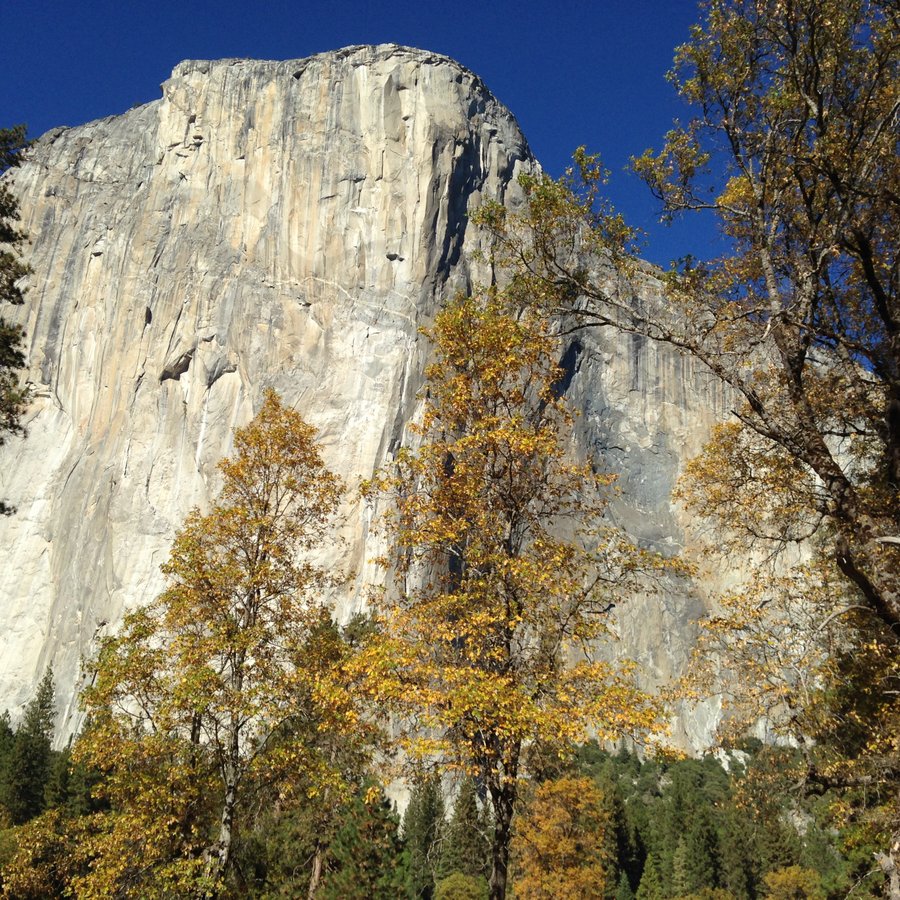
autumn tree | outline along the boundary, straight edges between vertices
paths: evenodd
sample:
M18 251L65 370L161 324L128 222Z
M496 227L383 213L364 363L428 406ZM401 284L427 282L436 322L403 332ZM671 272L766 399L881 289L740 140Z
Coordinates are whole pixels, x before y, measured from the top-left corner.
M557 780L545 782L537 787L517 825L513 848L515 863L515 896L524 900L604 900L612 886L610 876L615 871L616 859L609 851L610 842L604 839L614 827L601 790L593 779L582 777L564 777Z
M235 831L254 784L276 784L289 794L291 778L309 774L319 790L335 773L317 745L304 740L304 723L313 721L315 730L349 732L363 727L336 681L331 630L321 629L329 574L309 558L327 539L342 485L321 460L314 429L270 391L254 421L234 434L235 456L220 463L222 493L209 513L192 512L176 537L165 571L169 586L152 605L129 614L118 634L107 639L90 668L92 685L83 698L93 725L75 747L75 756L105 773L103 788L112 806L82 851L94 859L76 891L86 896L217 895L230 871Z
M689 42L678 49L672 80L696 115L670 131L660 152L647 151L633 165L662 203L666 218L705 209L716 215L730 248L721 258L703 263L685 260L662 277L663 302L636 301L635 290L652 275L634 260L633 233L602 199L603 171L596 158L580 150L574 171L559 183L541 175L524 179L530 203L520 216L489 206L481 218L496 229L498 261L512 266L522 300L563 315L572 327L611 327L669 343L703 363L732 393L734 420L721 428L700 465L695 507L737 529L744 542L779 546L817 534L874 615L890 630L900 626L900 291L896 236L900 227L900 168L896 140L900 102L900 13L892 0L709 0Z
M662 204L664 218L704 211L717 217L727 249L720 258L702 262L690 258L657 275L635 260L634 234L602 197L604 173L597 158L579 150L574 168L561 182L537 175L524 179L528 200L524 212L510 215L490 205L481 217L496 233L495 261L507 266L521 301L561 317L564 328L609 327L669 344L706 367L719 380L732 404L732 418L718 427L701 457L690 465L681 498L692 511L718 522L720 547L788 560L799 543L809 542L844 579L819 622L837 623L858 647L870 640L895 644L900 625L900 276L896 236L900 230L900 157L896 150L900 115L900 10L892 0L707 0L689 42L678 49L671 80L692 111L689 119L673 127L659 152L648 150L633 165ZM891 704L880 704L887 716L875 722L871 767L855 776L887 786L898 770L895 744L886 738L896 720ZM900 818L883 861L900 897ZM790 676L792 694L814 687L821 669L802 678L795 667ZM885 697L895 696L895 673L889 666L878 679ZM813 766L807 778L836 783ZM801 651L810 658L817 656L810 641Z
M826 895L822 889L820 880L816 872L796 866L792 866L767 873L763 880L766 890L766 896L772 900L822 900Z
M608 534L588 549L583 528L602 511L602 492L610 480L567 460L565 443L569 416L555 386L560 376L554 360L555 343L531 315L515 316L502 294L491 293L455 299L439 315L431 335L437 359L428 369L423 419L414 429L422 444L416 449L401 449L391 472L383 473L367 490L394 504L386 519L393 548L387 561L394 579L382 607L385 640L374 646L367 661L376 689L403 725L406 752L435 759L475 777L488 796L493 812L491 898L501 900L506 892L511 828L519 784L532 747L542 744L560 747L581 737L590 725L604 737L653 728L658 712L654 702L635 688L630 672L598 659L595 642L609 633L603 612L630 572L649 561Z

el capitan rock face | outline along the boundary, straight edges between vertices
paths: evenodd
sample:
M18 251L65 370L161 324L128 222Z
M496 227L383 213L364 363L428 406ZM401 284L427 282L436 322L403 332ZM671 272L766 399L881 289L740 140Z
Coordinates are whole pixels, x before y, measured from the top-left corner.
M291 62L184 61L163 86L163 98L119 116L45 134L11 178L20 201L34 273L20 318L26 328L34 401L27 417L29 437L0 449L0 494L18 506L18 515L0 521L0 542L7 556L0 577L0 708L20 708L49 664L55 669L63 729L76 727L80 658L120 621L123 611L152 599L164 584L159 570L175 531L192 505L204 505L217 490L216 461L229 452L232 430L250 419L265 387L274 387L319 429L327 461L349 484L341 549L330 551L330 563L351 575L352 590L334 598L342 615L363 604L364 586L379 577L370 560L379 552L369 510L354 497L353 487L392 457L415 410L428 348L418 331L445 298L491 275L474 255L483 240L466 215L488 198L514 205L521 199L516 176L537 166L514 119L476 76L445 57L391 45L352 48ZM568 352L571 400L579 408L578 443L622 472L613 517L643 543L675 551L685 538L668 493L683 462L698 450L711 422L724 413L722 396L688 360L628 336L590 334ZM703 611L703 586L672 581L654 597L637 598L621 610L622 652L636 654L654 680L679 669L693 640L692 621ZM684 742L702 744L709 721L682 722ZM643 288L650 297L660 289L648 271Z

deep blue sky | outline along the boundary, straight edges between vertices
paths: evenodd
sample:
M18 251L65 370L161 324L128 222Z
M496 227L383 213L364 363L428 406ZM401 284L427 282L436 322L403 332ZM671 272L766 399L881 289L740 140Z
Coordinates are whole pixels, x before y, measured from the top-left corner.
M696 0L518 0L470 1L398 0L388 3L305 0L264 2L213 0L0 0L5 76L0 82L0 126L26 122L33 137L56 125L76 125L160 97L159 85L184 58L252 57L266 59L298 58L352 44L394 42L446 53L476 72L516 115L537 157L552 174L560 174L579 143L601 153L612 174L609 195L630 221L651 233L644 256L661 264L689 252L700 257L710 255L714 232L709 222L667 228L658 225L656 204L637 179L623 171L629 157L658 144L673 118L687 112L664 79L676 44L683 42L697 17Z

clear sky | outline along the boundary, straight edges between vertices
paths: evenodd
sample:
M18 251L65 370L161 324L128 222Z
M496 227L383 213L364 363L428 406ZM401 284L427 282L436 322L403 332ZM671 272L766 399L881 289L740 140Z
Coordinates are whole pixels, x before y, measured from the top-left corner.
M578 144L600 152L612 175L608 193L630 222L650 232L644 256L662 265L687 252L702 258L714 252L715 232L710 223L697 221L667 229L657 224L658 208L641 183L623 170L630 157L659 144L672 119L687 112L665 80L675 46L687 39L689 26L698 18L696 0L468 0L397 0L381 3L358 0L217 0L0 0L0 29L3 33L5 78L0 79L0 126L26 122L33 137L56 125L77 125L160 97L159 85L181 59L235 57L288 60L353 44L394 42L446 53L477 73L515 114L536 156L550 173L560 175Z

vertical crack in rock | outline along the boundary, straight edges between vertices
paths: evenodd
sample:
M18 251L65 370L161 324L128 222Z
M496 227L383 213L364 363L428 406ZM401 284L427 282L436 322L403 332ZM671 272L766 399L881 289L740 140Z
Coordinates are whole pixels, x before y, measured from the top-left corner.
M24 165L4 176L20 200L33 273L27 306L13 311L27 328L32 381L48 386L29 411L29 438L0 447L0 491L20 512L0 521L6 563L0 574L0 705L17 716L49 662L57 678L63 738L78 726L75 697L80 657L93 652L98 621L112 634L125 610L150 601L164 585L159 566L188 510L208 504L220 486L215 462L231 451L233 430L251 419L265 388L274 387L318 429L327 461L352 487L391 458L417 410L429 350L418 330L452 294L493 278L479 256L488 239L468 222L473 209L487 200L522 203L517 175L537 168L514 118L473 74L444 56L394 45L362 46L288 62L236 60L182 62L164 84L161 99L113 117L49 133L37 141ZM601 433L606 443L626 447L623 497L616 513L658 543L681 538L666 492L686 453L696 448L710 417L686 362L676 384L667 376L653 407L631 391L635 371L648 384L648 368L663 359L648 347L632 356L626 340L593 336L568 346L560 386L581 409L578 443L588 453ZM359 607L365 584L379 578L367 512L350 492L347 499L346 551L325 562L350 575L360 594L332 596L339 616ZM632 647L655 662L654 676L679 666L684 642L668 633L681 625L662 605L646 604Z

